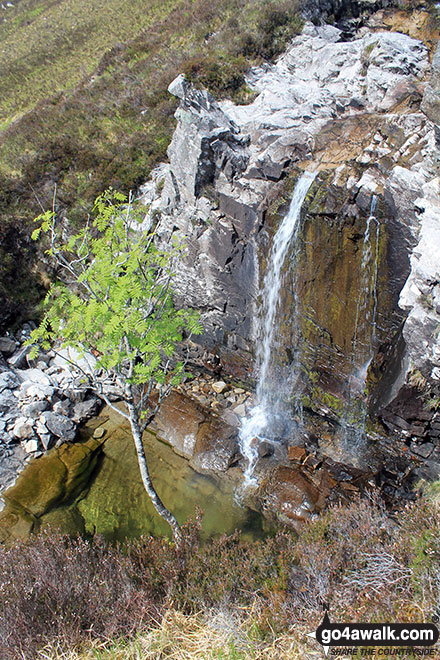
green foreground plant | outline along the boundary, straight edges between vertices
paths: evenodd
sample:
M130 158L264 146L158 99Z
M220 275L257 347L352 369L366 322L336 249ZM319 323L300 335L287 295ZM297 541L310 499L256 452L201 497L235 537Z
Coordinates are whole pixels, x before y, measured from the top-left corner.
M198 315L194 310L178 310L174 308L171 288L176 258L183 248L170 240L163 250L155 246L155 233L144 233L140 227L142 220L141 209L135 210L132 199L110 189L97 198L85 227L64 241L55 210L48 211L35 219L40 225L31 236L36 241L42 232L48 235L50 243L47 253L53 259L63 278L52 285L45 299L45 314L38 328L33 331L29 343L33 345L30 357L35 357L40 347L46 350L59 346L75 351L60 354L80 375L74 386L81 388L92 388L101 399L129 421L136 448L139 466L144 486L157 511L170 524L176 541L180 538L179 524L160 500L152 484L142 441L142 434L153 418L162 399L184 376L185 357L177 356L177 345L201 331ZM109 391L124 403L124 409L114 405L110 399Z

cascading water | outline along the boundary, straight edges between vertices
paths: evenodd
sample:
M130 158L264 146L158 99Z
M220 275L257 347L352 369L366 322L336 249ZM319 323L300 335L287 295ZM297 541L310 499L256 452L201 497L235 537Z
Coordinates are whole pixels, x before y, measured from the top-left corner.
M365 434L365 427L367 416L367 409L365 399L365 388L368 369L373 357L376 334L377 290L378 260L379 239L380 225L375 215L377 199L373 194L371 201L370 212L367 222L363 240L362 250L360 295L356 309L355 325L352 348L352 370L348 383L348 400L343 421L344 434L346 439L355 440L359 443ZM362 329L368 337L367 343L360 346L359 335ZM375 238L372 240L371 229L373 222L376 226ZM374 257L372 251L372 244L374 240L375 246Z
M276 347L276 321L278 305L283 279L283 267L287 253L292 244L296 246L301 208L308 191L315 178L316 173L304 172L296 184L289 210L275 235L261 294L262 304L258 319L259 327L256 358L257 372L256 403L242 423L239 436L241 451L247 462L244 474L243 488L245 489L256 482L253 472L258 458L258 445L260 441L273 439L274 429L280 417L280 405L285 384L278 378L273 368L273 354ZM287 425L289 417L287 413L281 424ZM297 255L294 248L293 261Z

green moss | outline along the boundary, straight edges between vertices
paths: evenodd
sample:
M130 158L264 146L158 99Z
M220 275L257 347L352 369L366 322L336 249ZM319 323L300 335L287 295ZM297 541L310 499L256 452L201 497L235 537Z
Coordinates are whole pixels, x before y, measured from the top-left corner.
M308 213L317 215L325 213L325 205L327 198L327 192L325 186L320 186L313 191L309 191L310 201L308 209Z
M307 395L302 395L301 398L301 404L304 408L308 408L312 409L313 407L313 403L311 397Z
M312 390L311 397L312 405L309 407L313 408L321 406L324 406L336 413L339 414L343 411L344 403L341 399L333 395L319 387L315 385Z
M67 468L56 453L34 461L29 465L27 476L20 475L16 484L5 493L5 500L10 503L15 507L19 507L37 516L41 515L57 502L63 499L65 492L65 483L67 476Z

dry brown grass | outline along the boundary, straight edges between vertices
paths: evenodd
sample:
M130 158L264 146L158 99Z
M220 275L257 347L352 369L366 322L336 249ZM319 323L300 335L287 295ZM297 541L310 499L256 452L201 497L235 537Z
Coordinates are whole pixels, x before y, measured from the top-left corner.
M252 610L232 613L221 611L188 615L170 609L164 617L162 623L155 628L131 641L107 644L103 643L95 643L81 651L65 651L52 645L41 652L40 657L45 660L219 660L243 660L250 658L257 660L306 660L320 657L319 648L311 642L306 642L305 631L293 629L291 634L273 635L266 639L259 638L255 628L255 616Z

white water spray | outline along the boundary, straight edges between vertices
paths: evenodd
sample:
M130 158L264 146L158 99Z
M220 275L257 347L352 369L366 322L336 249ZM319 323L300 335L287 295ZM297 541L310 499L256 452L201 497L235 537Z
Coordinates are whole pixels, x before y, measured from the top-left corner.
M277 328L276 319L282 281L282 272L287 253L291 245L296 243L301 209L306 195L316 176L316 173L304 172L296 184L289 210L275 235L261 294L262 306L259 317L259 327L261 339L257 345L256 361L258 377L256 389L256 404L242 423L239 435L241 452L247 462L244 474L243 489L257 483L253 473L258 457L258 445L260 441L271 437L270 428L274 418L274 401L281 396L281 383L277 382L270 374Z

